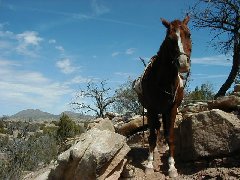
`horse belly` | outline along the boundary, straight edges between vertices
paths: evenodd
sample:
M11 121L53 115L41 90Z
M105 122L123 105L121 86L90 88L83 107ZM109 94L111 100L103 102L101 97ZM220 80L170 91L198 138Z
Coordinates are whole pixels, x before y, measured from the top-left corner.
M147 105L146 103L146 108L149 109L153 110L158 113L163 113L167 111L172 107L173 103L173 99L172 95L165 93L160 93L156 94L152 94L148 99L147 101L146 99Z

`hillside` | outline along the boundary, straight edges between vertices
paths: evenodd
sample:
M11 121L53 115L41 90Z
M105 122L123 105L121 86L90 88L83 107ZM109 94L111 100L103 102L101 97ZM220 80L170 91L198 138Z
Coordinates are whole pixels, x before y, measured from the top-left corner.
M49 114L51 113L44 112L38 109L26 109L28 110L23 110L11 116L10 115L10 119L19 120L50 120L57 119L58 117L57 115Z
M62 114L56 115L46 112L44 112L38 109L25 109L27 110L23 110L13 115L8 118L9 120L24 121L48 121L59 120L59 119ZM66 114L73 119L78 120L80 119L83 120L91 119L92 117L93 116L86 115L80 114L82 113L77 113L69 111L62 112Z

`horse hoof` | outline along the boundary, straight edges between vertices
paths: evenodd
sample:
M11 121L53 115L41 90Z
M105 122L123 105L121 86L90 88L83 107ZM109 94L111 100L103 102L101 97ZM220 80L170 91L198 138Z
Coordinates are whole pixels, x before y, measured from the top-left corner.
M152 168L145 168L145 174L150 174L154 173L154 169Z
M170 178L174 178L178 176L177 169L171 169L173 170L169 170L169 176Z

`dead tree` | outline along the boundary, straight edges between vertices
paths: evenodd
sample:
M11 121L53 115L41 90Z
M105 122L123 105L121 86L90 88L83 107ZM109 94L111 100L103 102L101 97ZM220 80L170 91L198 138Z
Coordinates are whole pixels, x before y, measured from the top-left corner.
M107 109L114 101L115 99L114 97L108 96L109 91L111 90L110 88L106 88L106 81L101 81L100 84L96 85L98 84L91 82L87 83L86 90L81 90L76 94L76 98L71 103L71 105L73 105L75 110L80 110L80 111L85 113L91 111L95 113L97 117L104 117Z

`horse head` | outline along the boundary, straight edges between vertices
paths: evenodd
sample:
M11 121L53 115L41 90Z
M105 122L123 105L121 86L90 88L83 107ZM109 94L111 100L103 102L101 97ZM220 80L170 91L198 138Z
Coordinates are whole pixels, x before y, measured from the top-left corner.
M168 50L170 50L173 57L171 57L172 63L176 65L178 69L179 72L182 73L189 72L190 68L190 58L192 47L191 38L191 34L189 29L187 25L189 21L190 17L186 16L183 21L177 20L170 22L164 19L161 19L163 25L167 28L167 32L166 36L165 41L168 45Z

